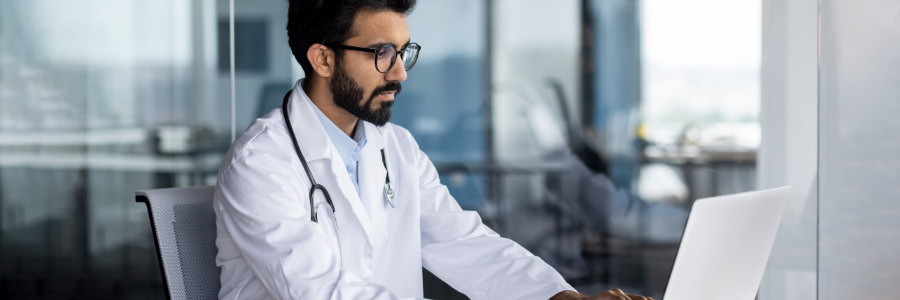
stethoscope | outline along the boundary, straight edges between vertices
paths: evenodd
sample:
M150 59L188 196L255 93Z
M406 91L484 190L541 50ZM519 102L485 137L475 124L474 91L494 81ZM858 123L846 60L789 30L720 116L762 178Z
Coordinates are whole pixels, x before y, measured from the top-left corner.
M290 96L293 90L291 90L284 96L282 108L282 113L285 120L288 131L291 138L293 147L310 181L311 185L309 196L311 219L314 222L318 223L317 213L318 207L314 205L313 197L316 190L320 190L325 197L327 203L332 210L332 215L340 253L341 261L341 269L344 269L344 258L339 228L337 222L334 204L326 188L320 184L317 183L299 147L290 122L288 105ZM384 149L381 149L381 154L386 173L383 195L390 204L392 208L396 206L393 201L395 194L390 183L390 179L387 167Z

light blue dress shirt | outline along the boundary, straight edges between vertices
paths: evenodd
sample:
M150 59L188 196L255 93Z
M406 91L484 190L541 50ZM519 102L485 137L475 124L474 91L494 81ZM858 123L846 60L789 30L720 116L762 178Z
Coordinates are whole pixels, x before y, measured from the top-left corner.
M322 124L336 149L345 164L346 169L359 196L360 191L358 177L358 164L362 150L367 142L365 128L363 121L359 120L356 126L354 137L352 139L340 129L329 119L321 111L311 100L309 100L317 116Z

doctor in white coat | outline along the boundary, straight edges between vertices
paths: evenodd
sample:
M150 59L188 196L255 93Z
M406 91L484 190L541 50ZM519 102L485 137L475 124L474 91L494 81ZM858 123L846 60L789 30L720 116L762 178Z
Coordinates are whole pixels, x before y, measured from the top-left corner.
M414 0L327 1L291 0L289 10L288 33L291 48L307 75L286 97L287 111L280 107L252 123L234 142L220 168L214 204L217 221L217 265L221 267L220 299L418 299L423 297L422 266L472 299L647 299L615 290L592 296L578 294L553 268L511 240L503 238L483 224L477 212L463 211L439 179L437 171L407 130L388 122L391 106L418 54L418 45L410 43L406 17L415 4ZM296 135L296 148L304 156L315 182L326 189L333 204L329 204L321 190L314 191L310 206L311 180L292 143L291 130ZM387 181L394 196L386 197Z

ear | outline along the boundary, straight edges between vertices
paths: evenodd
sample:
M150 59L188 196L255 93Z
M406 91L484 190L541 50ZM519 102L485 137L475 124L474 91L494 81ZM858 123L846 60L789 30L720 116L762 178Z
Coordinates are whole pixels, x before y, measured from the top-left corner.
M329 48L321 44L315 43L307 50L307 57L314 71L321 77L328 78L332 76L334 71L335 56L333 51Z

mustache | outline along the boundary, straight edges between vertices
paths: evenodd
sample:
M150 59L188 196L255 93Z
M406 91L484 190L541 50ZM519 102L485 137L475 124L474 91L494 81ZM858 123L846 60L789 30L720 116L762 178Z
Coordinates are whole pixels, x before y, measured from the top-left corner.
M370 97L369 102L375 97L380 94L384 92L395 92L395 97L402 91L402 86L400 82L394 81L378 87L374 89Z

